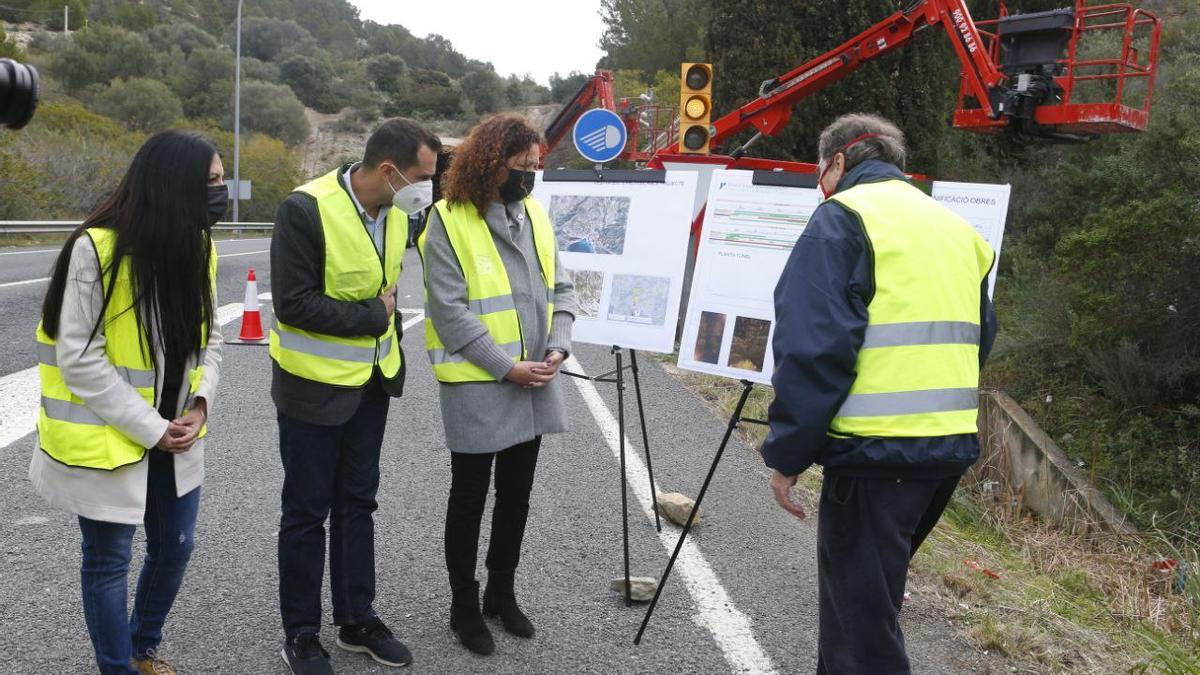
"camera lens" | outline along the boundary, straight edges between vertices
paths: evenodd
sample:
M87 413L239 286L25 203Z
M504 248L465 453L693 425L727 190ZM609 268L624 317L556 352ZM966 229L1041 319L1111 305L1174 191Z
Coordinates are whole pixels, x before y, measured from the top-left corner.
M11 59L0 59L0 125L15 130L23 128L31 119L38 103L39 87L39 76L34 67L21 64Z

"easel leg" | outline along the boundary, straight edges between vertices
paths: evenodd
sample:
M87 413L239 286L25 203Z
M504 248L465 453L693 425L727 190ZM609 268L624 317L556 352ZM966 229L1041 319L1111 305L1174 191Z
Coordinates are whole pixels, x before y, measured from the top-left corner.
M619 448L621 476L622 526L624 557L625 595L626 607L632 606L630 571L629 535L628 522L626 453L625 432L624 399L624 382L623 351L618 347L614 346L613 351L616 361L616 381L618 400Z
M753 387L753 382L743 381L744 388L727 427L726 431L708 472L674 550L659 582L654 596L648 608L634 641L635 646L639 644L655 609L667 580L693 524L698 511L722 456L733 433L740 421L742 412Z
M644 414L643 402L636 350L630 349L631 368L632 372L643 441L643 445L651 491L652 505L655 518L656 530L662 532L660 512L657 502L657 493L653 470L646 422Z

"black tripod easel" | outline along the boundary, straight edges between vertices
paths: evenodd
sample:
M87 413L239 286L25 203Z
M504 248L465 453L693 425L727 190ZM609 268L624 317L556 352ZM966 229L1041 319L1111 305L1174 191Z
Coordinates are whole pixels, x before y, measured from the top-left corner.
M733 433L742 423L766 426L766 421L742 417L745 405L754 387L754 382L743 379L741 383L743 388L718 449L667 565L660 579L654 596L647 610L634 641L634 645L639 645L684 543L693 525L701 504L724 452ZM754 170L751 184L779 187L812 188L817 186L816 176L778 170L774 171Z
M614 370L595 377L562 371L566 375L595 382L616 384L618 397L619 452L621 473L622 525L626 606L632 606L630 568L628 510L628 482L626 466L625 405L625 370L630 370L633 377L644 450L657 532L662 530L645 417L636 350L629 349L629 365L624 364L624 348L614 345L612 349L616 365ZM605 170L602 164L597 164L591 169L563 169L543 171L542 180L548 182L629 183L666 183L666 172L658 170Z
M767 425L766 421L742 417L743 410L754 386L753 382L742 380L743 389L736 406L731 416L724 435L685 524L672 554L660 579L654 596L647 610L634 641L634 645L639 645L684 543L691 529L702 502L724 452L733 433L741 423Z
M624 559L625 593L626 606L632 606L630 568L628 502L627 492L628 482L626 465L625 380L625 371L629 370L632 374L651 494L657 532L662 532L661 522L647 430L636 350L629 349L630 364L626 365L623 358L625 349L614 345L611 352L615 359L615 370L596 376L589 376L563 370L561 374L598 383L612 383L616 385L618 398L619 454L620 459L622 514L622 528Z

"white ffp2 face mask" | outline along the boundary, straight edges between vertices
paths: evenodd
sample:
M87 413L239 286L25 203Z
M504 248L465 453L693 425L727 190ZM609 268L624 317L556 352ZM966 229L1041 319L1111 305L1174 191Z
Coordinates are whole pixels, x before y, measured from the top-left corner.
M397 191L388 180L389 187L393 190L393 205L409 215L416 214L433 204L433 184L431 180L420 181L412 184L397 169L397 175L408 184Z

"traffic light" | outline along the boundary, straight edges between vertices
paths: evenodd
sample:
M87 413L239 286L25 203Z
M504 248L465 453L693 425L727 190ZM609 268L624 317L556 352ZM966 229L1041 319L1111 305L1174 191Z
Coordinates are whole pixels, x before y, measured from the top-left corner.
M709 154L710 124L712 105L712 65L705 63L683 63L681 69L681 90L679 120L679 152L686 154Z

